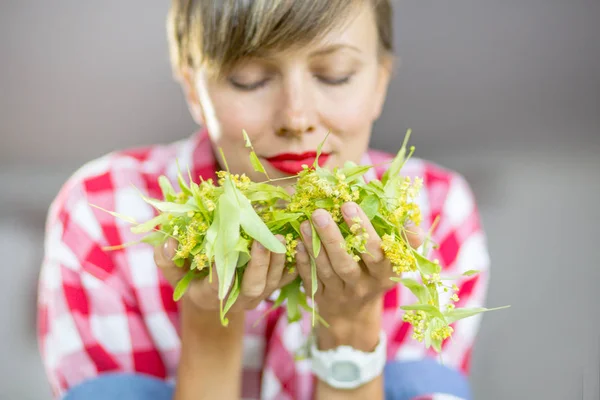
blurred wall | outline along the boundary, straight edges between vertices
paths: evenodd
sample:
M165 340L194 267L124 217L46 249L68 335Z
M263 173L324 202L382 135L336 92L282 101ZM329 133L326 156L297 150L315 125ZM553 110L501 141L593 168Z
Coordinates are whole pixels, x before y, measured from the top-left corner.
M512 309L486 315L474 356L472 379L477 399L600 399L600 314L597 310L600 256L597 251L600 189L600 0L457 0L451 1L397 0L396 35L400 63L382 118L375 126L374 147L396 150L407 128L412 128L416 154L455 169L467 176L476 194L488 235L493 264L489 306L512 304ZM163 21L169 2L117 1L90 2L74 1L7 0L0 2L0 248L5 257L0 295L0 399L42 399L50 396L38 357L34 334L35 279L39 268L43 224L48 204L66 178L84 162L117 148L175 140L190 134L194 128L179 89L171 78Z

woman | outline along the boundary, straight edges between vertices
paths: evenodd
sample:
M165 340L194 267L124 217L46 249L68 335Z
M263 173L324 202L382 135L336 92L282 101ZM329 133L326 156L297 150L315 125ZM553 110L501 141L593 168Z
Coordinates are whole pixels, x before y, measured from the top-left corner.
M254 243L238 302L229 315L230 326L220 326L215 285L195 280L179 304L172 301L173 288L184 272L172 264L174 242L157 249L139 246L107 252L106 248L136 239L122 222L88 205L92 204L143 220L153 215L131 183L151 197L160 197L157 179L163 173L175 182L177 164L190 167L193 177L212 178L223 165L216 149L221 147L232 172L263 180L253 170L240 132L245 129L271 178L290 176L315 160L314 151L330 131L320 160L325 167L341 166L347 160L381 166L368 178L380 176L390 155L368 149L373 122L380 116L393 66L391 0L306 0L302 1L232 0L174 0L169 15L169 36L174 71L183 88L193 118L203 129L189 139L166 145L116 152L87 164L68 180L51 207L47 229L46 251L40 285L39 318L40 347L54 393L70 399L138 398L151 399L226 399L247 398L282 399L394 399L470 397L466 376L478 318L457 322L452 340L444 343L444 366L413 337L397 306L413 302L410 292L390 284L391 267L380 249L380 239L357 204L345 203L342 209L346 221L358 216L369 235L368 252L358 263L339 248L340 232L328 213L320 209L311 215L324 246L317 260L318 281L317 308L332 328L318 327L312 336L309 319L289 326L281 311L260 319L269 308L269 296L296 277L283 272L284 259ZM477 268L481 275L457 281L461 306L481 306L486 292L488 261L484 238L470 188L460 175L424 160L412 159L401 173L425 178L420 201L425 229L440 217L434 238L440 247L433 252L449 275ZM303 230L303 242L298 245L297 270L307 286L311 284L307 252L311 250L310 230ZM315 341L308 360L294 360L310 336ZM419 234L409 238L415 248L422 242Z

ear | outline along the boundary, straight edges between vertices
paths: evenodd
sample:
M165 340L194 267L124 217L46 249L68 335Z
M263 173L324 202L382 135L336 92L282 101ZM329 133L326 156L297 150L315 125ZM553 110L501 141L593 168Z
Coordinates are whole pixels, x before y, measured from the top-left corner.
M394 58L390 55L383 55L379 65L378 78L375 91L375 99L372 112L373 121L377 120L381 115L387 94L387 92L392 74L394 63Z
M200 126L204 125L205 120L202 106L197 92L194 71L189 67L183 67L180 73L179 79L181 84L190 113L195 122Z

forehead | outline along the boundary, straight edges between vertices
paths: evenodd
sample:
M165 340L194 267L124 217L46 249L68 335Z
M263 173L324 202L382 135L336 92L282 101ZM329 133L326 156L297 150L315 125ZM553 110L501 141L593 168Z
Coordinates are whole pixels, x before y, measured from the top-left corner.
M350 13L337 25L316 40L310 44L319 45L324 45L342 43L365 46L377 44L377 28L374 13L371 7L364 5L356 8Z
M286 57L292 54L304 53L311 56L328 55L336 52L350 49L365 53L369 53L378 49L378 33L373 11L370 7L362 7L356 8L341 19L333 26L322 34L317 36L310 41L304 42L300 40L296 42L289 43L287 47L261 50L252 55L261 58L271 58Z
M345 41L366 46L376 41L377 33L376 21L372 0L313 0L291 1L257 0L222 0L218 2L201 0L204 6L192 12L199 13L190 22L196 21L199 30L189 29L189 48L193 63L202 64L222 72L244 59L308 47L321 46L334 42Z

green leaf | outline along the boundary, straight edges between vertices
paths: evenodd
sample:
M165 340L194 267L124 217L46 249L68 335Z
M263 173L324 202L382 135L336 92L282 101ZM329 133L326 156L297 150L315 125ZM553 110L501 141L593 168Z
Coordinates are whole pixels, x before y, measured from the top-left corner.
M188 203L184 204L180 204L172 202L165 202L152 199L142 195L143 200L154 207L159 211L166 213L186 213L190 211L198 211L198 208Z
M166 176L162 175L158 178L158 182L165 201L171 202L176 199L176 194L174 189L169 180Z
M429 299L428 296L427 289L420 283L415 280L408 278L390 278L393 280L401 283L413 293L421 303L427 303Z
M434 304L433 305L439 309L439 294L437 286L434 284L429 284L425 285L426 289L429 293L430 298L433 302Z
M250 245L250 241L242 237L240 237L234 249L234 250L239 252L242 253L250 254L250 250L249 249Z
M319 199L315 201L315 205L317 208L321 208L328 209L333 207L334 205L333 199L328 198L326 199Z
M248 134L247 133L245 129L242 130L242 131L245 142L245 147L248 148L252 148L252 145Z
M274 212L271 220L266 223L268 227L272 232L280 229L286 224L295 221L300 217L304 215L303 213L298 213L278 212Z
M188 271L184 277L178 282L175 288L173 296L174 301L179 301L181 298L185 293L190 283L194 277L194 272L192 271Z
M240 236L240 212L233 189L233 184L230 177L227 177L224 185L224 193L220 196L216 218L219 218L219 228L215 242L215 259L219 285L218 296L221 301L225 298L233 280L239 254L235 249Z
M360 204L361 207L369 219L369 220L373 219L378 212L379 208L379 197L372 195L368 195L370 196L365 197Z
M213 259L215 256L215 251L216 241L217 235L219 231L219 222L218 213L219 207L217 202L215 214L215 218L207 231L204 239L206 244L205 247L206 248L205 253L209 259Z
M242 278L240 273L236 273L234 279L233 286L228 296L223 312L222 319L227 313L235 303L238 298L240 293L241 283Z
M290 226L292 227L299 237L301 236L300 225L300 221L297 219L298 220L290 221Z
M426 329L424 333L424 342L426 349L429 349L431 347L432 343L432 339L431 335L432 331L432 324L429 324Z
M342 172L345 176L346 177L345 182L347 183L351 183L356 180L356 179L361 177L372 168L374 167L370 165L357 165L359 166L354 166L345 168L341 170Z
M203 205L202 195L201 194L199 185L193 182L190 183L190 187L192 194L192 196L198 209L204 208Z
M254 151L253 150L250 154L250 160L253 167L255 171L265 174L266 174L266 171L264 167L260 161L258 157Z
M236 245L235 249L239 254L238 263L237 261L236 269L241 267L247 264L251 257L250 254L249 248L250 242L242 237L240 237L240 238L237 245Z
M416 260L417 267L419 271L423 274L427 275L431 275L435 273L439 274L441 270L441 266L429 260L423 256L414 249L411 249L411 251Z
M440 353L442 350L442 340L438 339L431 339L431 344L434 349L437 353Z
M235 247L235 251L239 253L238 261L236 269L242 267L247 264L250 259L250 241L245 239L240 236L240 239Z
M322 148L330 133L329 131L326 136L322 142L318 145L317 150L317 154L315 160L313 164L313 167L318 170L320 167L318 163L318 160L321 154L322 150Z
M258 215L248 200L237 188L233 187L232 190L239 207L240 219L240 223L245 232L251 237L262 244L266 248L273 252L282 254L286 252L285 245L281 243L269 229L263 221Z
M318 257L319 253L321 249L321 241L311 220L310 222L312 234L312 241L313 253L315 258Z
M313 172L321 179L326 181L334 185L338 184L338 180L335 176L333 172L327 169L320 167Z
M282 199L290 202L291 196L282 187L276 186L266 183L255 183L250 185L244 193L249 200L253 202L260 201L271 201L277 199Z
M173 261L176 266L180 268L184 266L185 262L185 259L181 258L174 258Z
M291 287L286 290L287 303L286 308L287 306L287 315L288 321L298 321L301 319L301 315L299 307L299 296L303 294L297 289L295 290Z
M164 243L168 237L169 236L162 232L160 232L155 231L148 234L141 239L141 242L149 244L153 246L154 247L164 244Z
M100 210L105 212L116 218L120 219L133 224L137 224L136 220L130 217L111 211L109 211L99 206L89 203L89 205Z
M437 308L431 305L425 304L414 304L416 305L401 306L400 308L407 311L413 310L418 311L423 311L431 315L441 319L443 321L445 321L444 316Z
M470 276L475 275L481 272L478 270L469 270L465 272L464 271L463 276Z
M371 193L379 197L383 197L384 195L383 185L382 185L381 181L377 180L371 180L368 184L364 185L363 188L366 192Z
M458 320L466 318L485 312L508 308L511 306L506 306L500 307L490 309L484 308L458 308L444 312L445 318L448 324L450 324Z
M315 295L317 291L318 287L317 278L317 269L315 260L311 255L310 259L311 263L311 304L313 305L312 310L312 326L316 325L315 324L315 316L316 318L315 309Z
M405 161L406 151L406 147L411 134L411 130L409 129L406 135L402 146L393 160L390 166L384 173L381 180L384 186L384 190L390 186L390 185L394 185L394 178L398 178L402 167Z
M329 328L329 324L317 313L315 308L308 305L307 300L305 295L301 295L299 298L299 303L301 308L307 311L312 313L313 317L313 327L314 325L315 320L322 324L327 328Z
M168 222L168 214L160 214L153 218L148 221L138 225L131 228L131 232L135 234L146 233L154 230L156 226L159 226L167 222Z
M177 161L177 166L178 172L177 177L178 183L182 192L186 194L186 195L191 197L192 193L189 187L185 181L181 173L178 162Z

